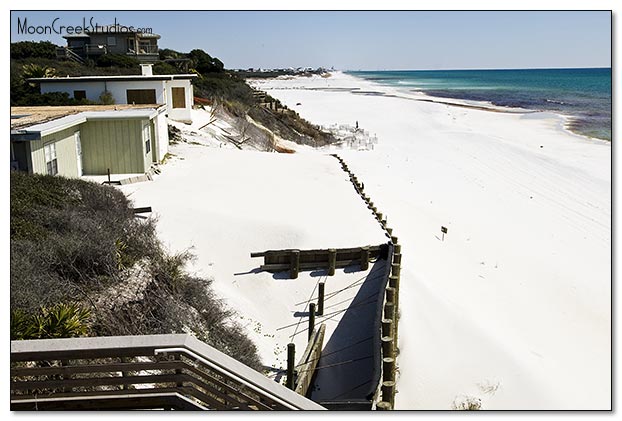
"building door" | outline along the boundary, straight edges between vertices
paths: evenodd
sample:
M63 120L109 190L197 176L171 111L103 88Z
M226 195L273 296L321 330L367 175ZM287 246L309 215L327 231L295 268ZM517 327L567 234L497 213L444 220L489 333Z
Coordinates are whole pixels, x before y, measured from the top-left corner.
M80 136L80 132L79 131L74 133L74 135L76 147L77 161L77 173L80 178L83 175L82 158L81 140Z
M186 107L185 102L185 89L182 87L174 87L170 90L172 90L172 107L175 108L184 108Z

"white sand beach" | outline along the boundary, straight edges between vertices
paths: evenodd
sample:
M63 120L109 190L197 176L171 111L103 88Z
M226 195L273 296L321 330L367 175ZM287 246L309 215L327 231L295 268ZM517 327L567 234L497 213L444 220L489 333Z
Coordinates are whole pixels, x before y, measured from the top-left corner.
M319 271L301 271L297 279L291 279L283 273L275 274L257 271L264 258L250 258L251 252L297 248L302 250L353 247L386 243L387 237L355 191L337 159L323 154L282 154L222 148L215 139L196 133L191 144L172 145L171 150L175 155L162 168L163 172L152 181L126 185L120 188L138 206L151 206L157 219L158 234L165 246L174 252L190 251L196 258L189 268L191 272L214 280L213 287L229 308L236 312L238 321L256 344L264 365L285 370L287 358L286 345L292 341L296 346L296 356L301 356L307 344L307 316L309 300L317 301L318 282L326 281L326 317L317 317L317 324L326 323L327 341L356 295L361 284L373 266L367 271L352 271L337 269L335 275L330 277ZM201 118L209 114L197 110L193 128L203 125ZM273 370L269 374L276 377L277 371Z
M611 143L576 136L564 130L561 117L550 114L509 114L417 101L422 95L395 91L339 72L330 77L256 81L252 85L267 92L315 124L357 124L379 137L374 151L343 150L339 152L358 176L403 245L398 395L395 409L448 409L469 397L480 398L483 409L610 409L611 359ZM359 94L340 87L388 93L398 97ZM449 229L441 242L441 225Z
M483 409L608 409L610 404L611 364L611 144L583 138L565 131L559 115L494 112L421 101L423 95L397 92L338 72L329 77L287 78L251 82L316 124L357 124L379 138L373 150L299 148L295 155L228 149L208 135L195 132L204 122L196 110L194 144L172 145L173 156L154 181L121 187L138 206L153 206L161 239L175 252L191 247L197 258L191 269L214 278L214 288L238 314L256 342L266 366L285 367L285 346L292 338L301 353L307 338L297 323L320 278L304 271L296 282L256 270L262 259L250 259L250 252L271 249L345 247L384 243L387 239L331 154L336 152L345 159L398 237L403 251L400 302L400 346L396 409L448 410L471 398L479 399ZM365 274L340 271L327 282L327 293L349 286ZM354 297L354 290L339 303L345 309ZM340 319L328 320L328 336ZM392 96L366 95L359 91L384 92ZM441 225L449 229L442 240Z

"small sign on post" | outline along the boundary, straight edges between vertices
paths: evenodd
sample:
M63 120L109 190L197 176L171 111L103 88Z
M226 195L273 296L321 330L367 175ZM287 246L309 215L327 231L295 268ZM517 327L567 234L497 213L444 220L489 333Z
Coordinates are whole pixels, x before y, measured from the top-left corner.
M444 236L447 232L448 231L446 227L442 226L441 227L442 237L442 241L444 241Z

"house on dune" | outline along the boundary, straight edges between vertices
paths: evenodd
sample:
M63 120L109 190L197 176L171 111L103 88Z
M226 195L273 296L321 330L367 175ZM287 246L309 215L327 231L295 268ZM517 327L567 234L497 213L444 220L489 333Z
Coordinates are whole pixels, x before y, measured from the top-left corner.
M59 107L11 107L11 130L10 139L11 169L32 173L78 177L89 175L124 174L145 174L163 160L168 150L168 127L165 115L166 106L159 104L147 105L107 105Z

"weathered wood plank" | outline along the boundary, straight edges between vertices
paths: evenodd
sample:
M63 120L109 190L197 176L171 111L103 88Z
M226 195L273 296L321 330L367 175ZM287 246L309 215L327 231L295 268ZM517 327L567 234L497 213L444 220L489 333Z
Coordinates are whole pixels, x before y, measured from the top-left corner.
M296 387L296 392L304 396L306 395L312 379L313 375L321 354L326 327L325 324L321 324L309 342L299 365L299 375Z
M156 409L199 410L209 409L194 402L175 392L168 393L144 393L139 396L120 394L105 397L93 396L87 396L70 400L55 398L42 398L32 399L28 401L11 401L11 410L16 411L25 410L29 411L36 410L91 410L104 408L108 410L149 409Z

